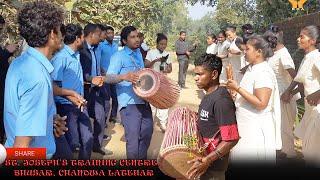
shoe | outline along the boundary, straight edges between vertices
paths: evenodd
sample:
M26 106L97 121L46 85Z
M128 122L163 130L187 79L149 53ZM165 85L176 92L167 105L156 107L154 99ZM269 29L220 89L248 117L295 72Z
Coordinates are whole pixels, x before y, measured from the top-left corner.
M104 135L103 138L104 141L108 141L111 140L111 137L107 136L109 135Z
M103 150L99 149L97 150L93 150L93 152L98 153L102 155L106 155L106 154Z
M101 149L96 149L98 150L93 150L93 152L98 153L102 155L109 155L113 154L113 152L109 150L105 149L103 150Z
M109 121L109 122L114 123L116 123L117 122L116 117L111 117Z
M160 127L161 131L164 133L166 130L166 125L161 124Z

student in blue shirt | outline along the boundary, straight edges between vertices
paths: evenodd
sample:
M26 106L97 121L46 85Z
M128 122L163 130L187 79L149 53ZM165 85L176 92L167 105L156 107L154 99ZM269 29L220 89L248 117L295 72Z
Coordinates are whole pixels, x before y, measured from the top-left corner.
M98 24L98 28L99 27L101 31L100 38L100 42L95 49L96 58L99 59L98 62L101 68L101 75L105 75L106 70L105 69L103 66L103 62L105 61L106 51L105 40L106 42L107 33L106 26L102 25L103 24ZM106 83L104 83L103 87L100 88L104 90L102 91L105 95L104 96L104 107L106 120L107 120L109 116L110 106L110 85ZM110 136L109 138L108 135L104 135L103 138L103 140L110 140ZM107 123L105 123L105 127L107 130Z
M103 63L102 67L103 67L106 72L108 68L110 63L111 56L117 52L118 50L118 45L115 41L114 43L114 28L110 26L107 26L106 29L106 38L104 52L105 52L102 59L102 63ZM111 84L110 87L110 95L112 99L111 105L112 104L111 108L111 112L109 120L111 122L116 123L117 121L118 104L117 99L116 89L115 85Z
M13 61L8 70L5 89L4 117L4 121L7 139L5 145L7 147L25 148L32 147L42 147L46 148L46 157L50 159L56 150L54 138L54 124L53 117L56 112L53 96L52 80L49 74L53 71L53 67L49 61L52 56L61 46L62 35L60 29L63 22L63 11L50 3L41 1L26 3L18 15L18 19L20 34L27 42L30 47L27 51Z
M100 43L100 38L101 30L97 24L92 24L90 23L85 26L84 31L84 42L83 47L80 51L80 60L83 71L84 83L85 83L84 90L85 99L89 100L88 101L88 108L89 116L94 119L93 136L93 151L104 155L108 154L112 154L112 152L107 150L102 147L103 138L105 127L106 120L106 115L105 104L107 97L106 89L103 87L103 80L101 75L101 71L100 64L97 57L95 51L95 47ZM97 76L101 78L101 82L97 85L92 84L93 77Z
M151 109L149 103L148 103L136 95L133 90L133 83L137 83L138 77L135 72L144 67L144 62L140 50L139 51L140 41L136 27L131 26L127 26L122 29L121 36L121 41L124 47L121 51L116 52L111 58L105 81L109 83L116 83L116 90L122 123L124 125L126 142L127 159L147 159L147 151L149 147L153 131L153 122Z
M53 58L51 62L54 67L54 71L50 74L56 84L63 88L72 90L76 91L79 95L84 96L83 83L83 75L82 68L80 62L80 55L78 51L83 45L84 40L82 27L80 25L70 24L66 26L66 32L64 40L65 45ZM77 147L80 147L79 159L90 159L92 148L93 143L92 128L90 120L86 108L81 111L76 105L72 104L69 100L59 96L55 96L55 101L57 106L57 110L59 114L63 116L67 115L67 126L69 130L66 134L66 138L70 147L72 151L75 151ZM99 77L93 77L93 84L99 85ZM62 150L61 157L67 157Z

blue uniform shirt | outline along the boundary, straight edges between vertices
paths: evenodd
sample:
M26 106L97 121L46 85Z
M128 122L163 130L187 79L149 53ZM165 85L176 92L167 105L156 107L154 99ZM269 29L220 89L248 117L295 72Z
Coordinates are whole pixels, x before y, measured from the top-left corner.
M139 49L134 50L134 51L129 48L126 46L121 50L117 52L111 57L110 64L108 69L107 74L125 74L129 72L137 71L140 69L144 68L144 64L141 53ZM122 107L126 107L129 104L145 104L144 100L139 97L135 94L133 90L132 83L127 81L123 81L117 84L116 85L116 90L119 107L120 110Z
M19 57L13 61L8 70L6 80L4 110L4 122L7 139L5 145L7 147L13 147L15 136L31 136L32 138L29 147L41 147L46 148L47 158L51 158L56 149L53 131L53 116L56 112L53 96L52 80L50 74L53 70L53 66L45 56L34 48L31 47Z
M111 56L118 51L118 45L114 42L110 44L107 40L104 41L99 44L99 45L101 49L101 67L106 71L107 71L110 63Z
M51 74L52 80L56 81L61 83L58 83L59 86L66 89L70 89L75 91L79 94L83 96L84 95L83 82L83 75L82 68L80 62L80 55L78 51L74 52L68 45L64 45L64 48L59 51L52 59L51 62L54 68L54 70ZM55 96L55 101L61 104L72 104L70 101L64 98L59 96Z

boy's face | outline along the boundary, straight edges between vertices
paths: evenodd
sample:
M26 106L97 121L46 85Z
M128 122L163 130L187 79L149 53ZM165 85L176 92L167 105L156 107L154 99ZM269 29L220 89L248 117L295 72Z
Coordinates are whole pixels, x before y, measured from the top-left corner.
M130 33L127 38L126 40L123 40L126 45L131 49L135 49L139 48L140 44L140 38L138 37L138 33L136 30L131 32Z
M100 38L101 34L101 30L97 28L92 34L91 32L91 36L93 45L95 45L100 44L98 43L102 40Z
M194 79L198 88L206 90L212 86L214 81L216 78L216 74L217 72L215 70L211 72L204 67L205 66L199 65L201 66L196 66L194 69L195 76Z
M228 31L226 31L226 35L229 41L233 41L236 37L236 32Z
M180 38L184 41L186 38L186 33L181 33L180 36Z
M221 43L225 41L226 40L225 36L221 33L220 33L217 38L218 42Z
M102 41L106 40L107 36L107 32L105 31L101 31L100 38L101 42Z
M109 41L113 41L114 37L114 31L113 31L110 29L108 29L106 33L106 37L107 35L106 39Z

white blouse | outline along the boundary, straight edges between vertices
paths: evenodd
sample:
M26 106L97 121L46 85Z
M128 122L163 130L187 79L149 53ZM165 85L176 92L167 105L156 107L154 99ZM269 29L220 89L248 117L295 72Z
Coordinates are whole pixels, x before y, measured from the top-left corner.
M290 69L295 69L294 61L293 60L291 56L286 47L284 47L280 49L276 51L275 51L273 56L269 58L268 59L267 61L273 70L276 76L278 85L279 87L280 94L281 94L287 89L290 84L292 80L292 78L287 70Z
M222 43L218 43L216 46L215 50L215 54L220 55L228 55L228 50L230 46L230 43L226 40Z
M206 53L209 54L215 54L216 47L216 43L212 43L214 44L209 45L206 50Z
M249 65L240 83L240 87L244 89L251 94L254 94L254 89L264 88L268 88L272 89L272 93L274 93L275 85L277 84L274 72L273 71L266 61L263 62L255 65ZM270 112L272 109L272 100L270 99L268 104L267 107L263 110L258 110L250 103L240 95L238 93L235 103L238 108L242 108L256 114Z
M318 49L312 51L305 55L304 59L302 61L298 71L297 75L294 80L294 81L298 82L303 83L304 87L305 95L307 96L319 90L320 88L320 53Z
M166 62L167 64L171 64L171 59L169 53L167 51L163 51L162 53L157 49L153 49L149 51L148 52L146 56L146 60L147 60L151 62L159 58L164 57L168 55L169 55L169 56ZM161 62L155 62L152 68L157 71L160 72L160 68Z

